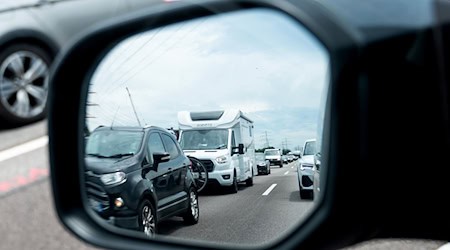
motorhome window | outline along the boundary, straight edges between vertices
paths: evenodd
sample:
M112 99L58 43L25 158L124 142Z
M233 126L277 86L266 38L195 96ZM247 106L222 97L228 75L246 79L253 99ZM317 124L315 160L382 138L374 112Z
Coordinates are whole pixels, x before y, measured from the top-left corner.
M162 153L166 152L161 139L158 133L153 133L149 135L148 148L150 156L150 158L153 153Z
M236 143L235 138L234 131L232 131L231 145L232 147L236 147Z
M307 142L305 146L304 155L314 155L315 153L315 142L313 141L311 142Z
M95 155L104 157L108 157L122 155L133 155L137 153L140 149L143 137L143 132L139 131L131 131L109 130L102 131L95 131L89 136L86 147L86 154L91 155Z
M179 153L178 149L173 139L168 136L163 134L162 137L164 144L166 147L167 152L170 154L170 158L172 159L176 159L174 158L178 157Z
M224 149L228 148L228 130L224 129L214 129L212 130L191 130L183 131L180 142L181 148L184 150L211 150Z

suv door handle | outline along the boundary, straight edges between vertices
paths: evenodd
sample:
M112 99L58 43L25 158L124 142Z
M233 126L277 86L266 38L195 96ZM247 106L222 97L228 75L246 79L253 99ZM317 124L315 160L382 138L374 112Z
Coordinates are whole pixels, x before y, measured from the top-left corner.
M163 179L164 178L168 176L168 174L172 173L172 168L168 168L167 172L162 175Z

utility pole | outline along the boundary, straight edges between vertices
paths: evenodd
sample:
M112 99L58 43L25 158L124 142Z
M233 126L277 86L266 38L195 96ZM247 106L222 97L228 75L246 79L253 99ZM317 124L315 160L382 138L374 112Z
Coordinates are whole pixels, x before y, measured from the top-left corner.
M138 117L134 104L132 100L131 94L130 93L128 89L128 87L126 87L126 89L128 93L132 107L138 123L141 128L142 126Z
M270 146L267 134L267 131L265 131L265 137L266 143L266 147L269 147Z

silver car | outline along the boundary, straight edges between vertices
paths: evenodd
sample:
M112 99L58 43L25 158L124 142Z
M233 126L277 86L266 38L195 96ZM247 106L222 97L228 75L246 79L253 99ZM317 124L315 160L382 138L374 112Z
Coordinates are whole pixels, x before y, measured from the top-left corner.
M0 2L0 124L7 124L11 126L23 125L44 118L46 114L49 68L58 51L77 35L88 27L103 20L137 9L156 1L126 0L10 0Z
M316 140L312 139L306 140L303 149L302 157L299 160L297 166L298 183L299 183L300 198L303 199L310 198L308 199L313 199L314 194L313 196L314 166L315 148Z

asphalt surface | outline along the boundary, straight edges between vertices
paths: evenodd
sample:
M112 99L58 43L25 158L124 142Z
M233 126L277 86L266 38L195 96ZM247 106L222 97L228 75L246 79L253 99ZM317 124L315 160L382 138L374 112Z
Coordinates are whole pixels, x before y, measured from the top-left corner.
M46 134L46 125L45 121L22 128L0 131L0 249L98 249L80 240L67 231L59 222L55 213L53 206L48 175L48 152L45 144ZM301 222L313 208L313 203L299 198L297 179L295 169L292 163L284 168L272 167L272 174L265 176L256 176L252 188L241 184L238 194L226 194L220 191L210 190L200 195L199 199L200 209L200 220L197 225L189 226L184 225L181 219L173 218L160 224L160 234L171 237L231 244L236 243L254 246L280 237L290 228ZM399 240L377 240L363 243L347 248L352 250L389 249L437 249L446 243L444 242L419 240ZM269 194L262 195L272 184L277 184Z
M200 212L200 220L198 224L191 226L184 226L182 220L175 218L161 223L160 233L176 237L220 243L237 244L253 246L274 240L285 234L287 229L291 229L307 216L313 207L313 202L306 200L300 200L298 188L298 183L294 163L282 168L273 165L270 175L254 176L254 186L246 187L244 183L239 185L239 190L237 194L227 194L216 189L207 191L199 196ZM273 184L277 184L269 194L263 195Z

